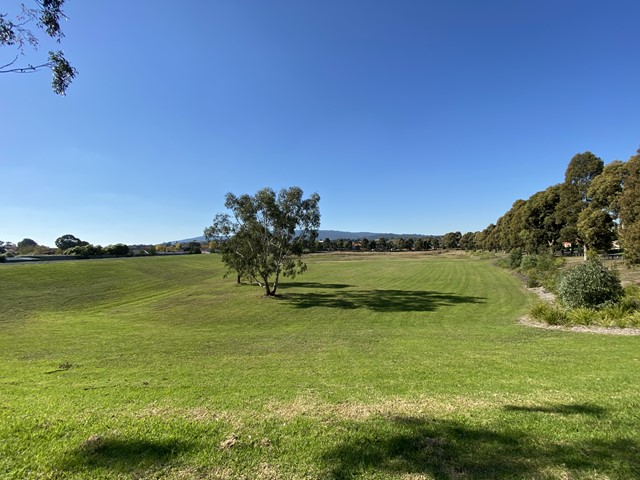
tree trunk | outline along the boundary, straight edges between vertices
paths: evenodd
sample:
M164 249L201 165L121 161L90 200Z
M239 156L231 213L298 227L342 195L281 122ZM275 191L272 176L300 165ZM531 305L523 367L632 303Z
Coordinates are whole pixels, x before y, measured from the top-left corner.
M584 261L586 262L588 259L588 251L587 246L585 243L583 247L584 255Z
M265 292L265 296L272 296L276 293L275 292L270 289L268 278L263 277Z

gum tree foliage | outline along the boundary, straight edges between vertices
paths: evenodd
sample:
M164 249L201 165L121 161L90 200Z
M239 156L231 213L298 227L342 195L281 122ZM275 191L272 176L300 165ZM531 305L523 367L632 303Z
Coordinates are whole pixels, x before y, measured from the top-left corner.
M566 170L564 182L537 193L526 200L519 200L494 224L475 234L475 249L511 251L516 248L528 254L557 250L563 241L584 246L586 260L588 252L595 253L611 248L613 240L618 238L624 250L625 263L629 266L640 265L640 150L626 162L614 161L605 166L600 158L590 152L578 153L571 160Z
M442 242L442 247L446 249L455 249L459 248L459 244L462 236L461 232L449 232L444 235Z
M620 213L620 200L624 190L624 186L628 175L627 167L625 163L620 161L614 161L605 166L601 174L594 179L589 187L588 194L591 200L591 205L602 210L607 212L613 220L618 220Z
M577 230L584 246L586 259L587 252L591 251L596 253L605 252L611 248L612 243L615 238L614 223L611 217L607 212L597 208L595 206L589 205L586 209L582 210L579 216L577 224Z
M47 60L41 63L24 63L24 58L28 49L37 50L40 42L38 36L41 30L47 36L53 39L59 44L64 37L60 23L63 19L67 18L62 10L65 0L32 0L32 8L22 4L20 13L13 18L6 13L0 12L0 46L5 47L12 52L6 57L0 57L0 73L30 73L46 69L50 69L52 73L52 80L51 85L54 92L59 95L65 95L68 88L77 74L77 70L66 59L62 50L49 51Z
M640 265L640 148L636 155L632 156L626 163L626 174L623 191L618 199L620 225L621 223L620 233L623 249L624 247L625 262L630 266L635 266Z
M303 192L298 186L280 190L277 195L271 188L260 189L254 196L246 194L239 196L230 193L226 195L225 207L231 211L231 215L224 213L218 214L214 217L213 224L204 230L205 238L219 240L222 259L229 269L237 271L238 277L247 277L256 280L265 291L265 296L276 296L280 276L293 277L304 272L307 268L301 257L305 244L315 241L320 223L319 196L316 192L307 199L303 198Z
M476 245L475 240L477 232L466 232L461 238L459 244L462 249L466 251L471 251L476 249Z
M601 158L588 151L576 155L572 158L565 172L565 180L562 186L561 197L556 212L558 219L563 225L561 232L561 240L573 243L584 243L580 237L577 226L579 214L587 207L591 200L588 194L590 185L598 175L603 171L604 163Z
M561 234L562 225L556 214L556 209L560 201L561 193L561 188L558 184L548 188L531 196L527 202L525 214L525 227L523 236L525 252L530 253L536 253L545 250L552 251L558 247Z

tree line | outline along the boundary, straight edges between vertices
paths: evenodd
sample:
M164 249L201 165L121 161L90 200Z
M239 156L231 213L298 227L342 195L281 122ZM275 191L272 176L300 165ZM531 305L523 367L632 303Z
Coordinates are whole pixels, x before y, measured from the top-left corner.
M443 248L443 236L427 236L425 237L412 237L406 238L402 237L390 239L383 237L376 239L363 238L359 239L336 239L332 240L327 238L321 241L317 241L309 249L315 251L376 251L380 252L414 250L424 251Z
M32 255L36 256L60 254L64 255L84 257L105 256L103 255L116 256L125 256L130 254L130 246L120 243L112 244L104 247L100 245L94 245L71 234L66 234L57 238L55 242L56 248L45 245L40 245L34 240L30 238L25 238L16 244L9 242L0 241L0 255L3 260L6 256L21 255Z
M598 254L611 250L616 241L623 250L625 261L628 265L640 264L640 150L625 162L617 160L605 165L601 158L590 152L576 154L570 161L565 173L564 181L534 194L526 200L517 200L504 215L481 231L470 235L472 249L507 252L517 250L527 253L558 252L566 248L584 251L585 258L590 254Z
M605 165L602 159L589 151L577 154L571 159L566 169L563 182L549 187L534 194L526 200L520 199L514 202L510 210L481 231L462 233L458 231L439 235L414 238L346 239L331 240L327 238L309 246L309 251L423 251L443 249L481 250L510 252L515 251L526 254L567 252L589 256L603 253L616 249L624 252L625 262L631 266L640 264L640 148L637 153L629 158L626 162L617 160Z

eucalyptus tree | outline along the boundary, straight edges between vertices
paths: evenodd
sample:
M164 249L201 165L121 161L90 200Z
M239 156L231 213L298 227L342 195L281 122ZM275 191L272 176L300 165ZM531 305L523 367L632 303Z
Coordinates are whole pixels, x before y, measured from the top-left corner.
M459 243L462 236L461 232L448 232L443 236L442 243L442 247L446 249L455 249L459 247Z
M477 232L465 232L460 239L459 244L462 249L466 251L471 251L476 249L476 242Z
M624 188L629 171L626 164L621 161L613 161L605 166L601 174L596 177L592 182L588 191L588 195L591 200L592 205L605 211L615 220L619 219L620 211L620 201L623 194Z
M620 234L622 245L624 249L625 261L628 265L640 265L640 148L636 155L632 156L626 163L626 174L623 191L619 198L619 209L621 227Z
M48 58L37 63L20 63L27 56L26 51L28 47L36 50L40 43L39 30L43 31L45 35L60 43L64 36L61 26L61 21L67 19L62 9L66 0L33 0L33 6L20 5L21 12L12 17L7 13L0 12L0 46L11 52L4 60L0 56L0 73L30 73L45 69L50 69L52 73L52 89L56 94L65 95L68 88L77 74L77 70L69 63L62 50L48 51Z
M556 210L556 216L562 225L561 240L577 244L583 244L583 240L580 236L577 225L580 213L587 207L591 200L589 196L589 188L596 177L603 171L604 161L592 153L588 151L576 155L572 158L565 172L565 180L562 185L560 201Z
M277 195L271 188L260 189L254 196L246 194L237 196L232 193L226 195L225 207L231 211L231 215L226 213L216 215L212 225L204 229L206 239L215 239L221 241L222 261L241 276L248 276L256 280L265 291L265 296L275 296L281 275L292 277L305 271L307 267L301 258L306 243L315 241L320 224L319 195L315 193L305 200L302 191L299 187L290 187L279 191Z
M562 228L562 223L556 213L561 197L561 185L554 185L543 191L538 192L531 196L527 201L524 214L524 221L522 237L524 250L528 253L535 253L545 249L552 251L558 246Z
M589 250L594 253L605 252L611 248L612 243L615 238L614 224L613 220L609 214L593 205L590 205L579 214L577 225L577 230L584 247L584 257L587 261Z

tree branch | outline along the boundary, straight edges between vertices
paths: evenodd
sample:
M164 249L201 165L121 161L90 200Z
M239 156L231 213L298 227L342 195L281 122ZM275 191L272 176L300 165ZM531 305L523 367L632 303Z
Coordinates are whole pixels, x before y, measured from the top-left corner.
M0 66L0 71L1 71L7 67L11 66L12 65L16 62L19 57L18 53L13 60L7 64L5 65Z
M17 56L12 62L6 65L0 67L0 73L33 73L43 68L50 68L53 66L52 62L48 62L37 66L30 65L26 67L19 67L11 69L4 70L7 66L11 66L17 60Z

